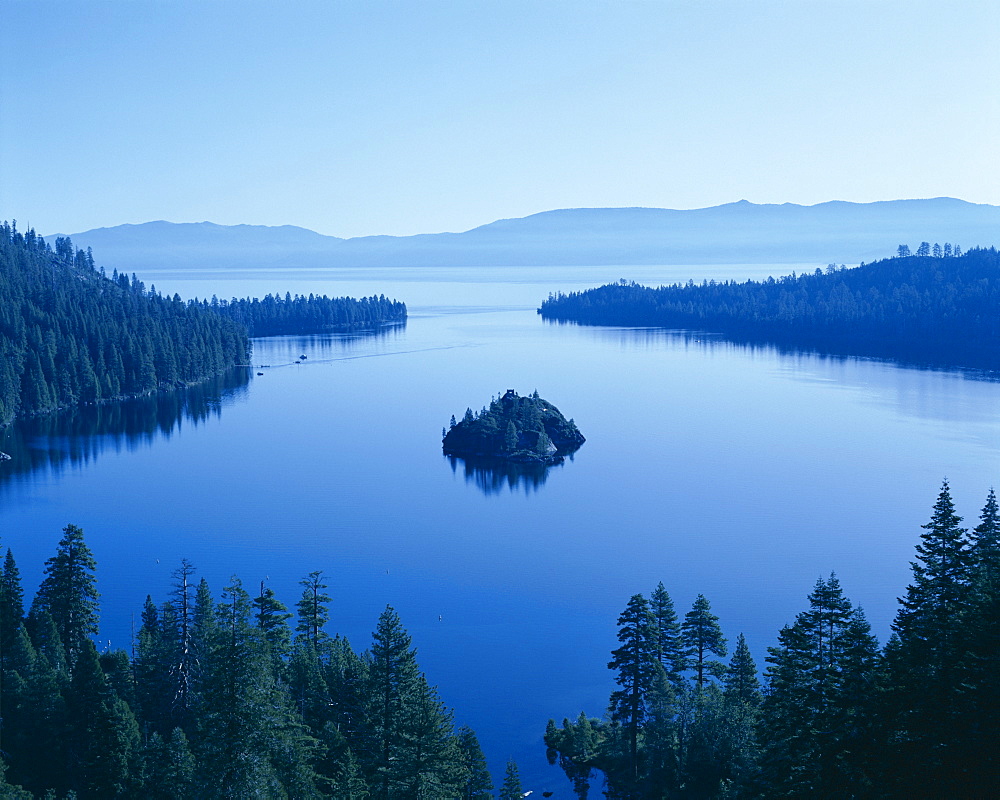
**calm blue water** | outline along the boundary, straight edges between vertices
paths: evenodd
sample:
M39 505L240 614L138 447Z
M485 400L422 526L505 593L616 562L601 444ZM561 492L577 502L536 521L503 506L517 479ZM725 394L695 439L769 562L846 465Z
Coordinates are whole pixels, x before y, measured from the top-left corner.
M954 374L740 347L699 334L545 324L533 310L550 291L579 289L624 277L647 282L782 274L795 266L385 270L321 272L160 274L141 276L163 292L224 297L280 291L352 294L386 293L409 303L408 325L373 336L281 337L256 341L254 359L264 376L210 388L187 402L140 407L128 419L24 428L0 434L0 450L20 450L22 471L0 480L0 541L13 549L30 594L68 521L83 526L99 564L104 640L128 647L132 619L148 592L162 602L181 557L191 559L217 592L234 573L252 590L265 579L290 607L299 597L298 579L317 568L328 576L335 629L364 650L381 609L392 603L413 636L421 665L461 723L475 727L498 778L507 757L518 758L527 789L564 788L562 772L546 766L540 739L548 718L603 713L612 684L606 664L615 640L615 620L630 595L664 582L682 615L700 591L709 598L730 640L744 632L760 665L780 626L791 621L818 577L835 569L851 599L863 605L883 641L907 577L915 543L944 477L950 480L960 512L972 519L1000 472L1000 384ZM538 479L516 481L469 471L440 454L441 426L508 387L539 393L576 421L588 440L574 458Z

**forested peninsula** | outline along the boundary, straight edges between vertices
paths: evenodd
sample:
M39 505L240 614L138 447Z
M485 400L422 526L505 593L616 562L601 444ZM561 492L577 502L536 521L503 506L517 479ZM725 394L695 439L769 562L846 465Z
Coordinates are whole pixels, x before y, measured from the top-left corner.
M22 233L6 222L0 226L0 427L20 417L193 385L250 362L251 336L319 333L371 328L406 321L406 305L381 296L359 299L268 295L262 300L248 298L229 301L182 301L178 295L164 296L135 277L114 271L110 279L96 265L91 250L74 249L71 239L57 237L54 248L32 230Z
M1000 368L1000 253L994 248L977 248L955 256L956 247L922 244L914 256L904 244L898 256L848 269L831 265L825 270L763 281L686 283L652 288L624 281L589 290L551 296L538 310L544 319L594 325L651 326L716 332L737 340L758 341L844 354L900 359L913 362L990 369Z
M136 395L198 382L248 361L250 346L246 330L238 324L182 302L178 296L169 298L147 290L140 280L120 273L109 279L96 269L92 253L73 249L71 240L57 238L54 249L32 230L22 234L14 225L0 225L0 424L7 424L16 417L45 413L79 404Z
M385 325L406 322L407 310L404 302L388 299L383 295L357 299L348 297L332 298L323 295L293 296L287 292L284 297L269 294L262 298L234 298L230 301L216 299L200 301L203 309L219 314L244 326L251 337L293 334L312 334L376 328Z
M874 800L929 800L997 797L1000 786L1000 512L992 489L973 530L962 527L946 482L917 546L911 582L902 597L890 640L880 649L861 608L851 604L835 575L817 580L805 610L779 632L776 645L768 649L763 685L742 633L727 664L728 643L706 597L699 595L681 621L662 582L647 596L634 594L618 620L620 645L609 664L617 684L603 718L582 713L559 724L550 719L544 738L551 764L560 763L579 800L594 796L603 781L606 797L624 800L735 798L862 798Z

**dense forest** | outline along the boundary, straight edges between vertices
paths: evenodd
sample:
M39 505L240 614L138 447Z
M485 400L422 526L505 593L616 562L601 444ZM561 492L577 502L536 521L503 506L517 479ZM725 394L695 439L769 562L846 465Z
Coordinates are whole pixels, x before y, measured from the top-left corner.
M146 289L141 281L116 272L110 279L97 270L91 253L73 249L70 239L57 238L54 249L32 230L22 233L6 222L0 228L0 425L8 423L15 417L43 413L80 404L145 393L201 381L248 360L249 342L245 329L231 321L183 303L178 296L167 298Z
M545 319L595 325L654 326L719 332L731 338L771 342L845 354L892 358L917 362L991 369L1000 366L1000 254L995 248L970 250L957 256L960 250L923 243L914 256L902 245L898 256L849 269L832 265L825 270L761 281L688 283L651 288L624 281L585 291L551 296L538 310Z
M550 763L560 763L580 800L592 795L592 784L603 778L606 796L620 800L664 800L668 798L862 798L883 799L1000 797L1000 510L991 489L976 528L962 528L946 482L916 548L917 557L887 645L880 649L862 610L847 599L835 575L818 580L804 610L779 632L776 645L768 649L763 687L755 663L741 634L727 664L728 643L706 597L700 595L681 621L662 583L646 596L633 595L618 621L620 647L612 652L611 668L619 688L612 693L606 716L549 721L545 736Z
M539 397L537 390L528 396L520 396L512 389L491 399L490 405L475 413L468 407L462 420L458 421L452 416L449 427L443 431L443 451L450 455L491 457L514 461L553 463L561 461L563 455L577 450L585 440L572 419L567 420L553 404Z
M20 417L192 385L249 362L250 336L355 330L406 321L406 305L380 296L361 299L293 296L183 302L179 296L165 297L136 278L114 272L110 279L96 267L92 252L75 249L70 238L57 238L54 248L32 230L22 233L6 222L0 226L0 427Z
M405 798L485 800L492 797L492 782L474 731L458 727L418 667L411 640L391 607L379 617L370 650L358 654L345 638L327 634L331 603L322 573L312 572L301 581L303 591L292 613L263 583L255 598L234 577L217 599L189 562L182 560L165 603L146 600L133 649L98 652L93 642L98 626L96 563L80 528L68 524L54 556L46 562L43 580L28 610L17 566L9 548L0 578L0 648L2 723L0 730L0 797L157 798Z
M254 298L202 301L200 306L244 325L251 337L291 334L311 334L372 328L387 324L403 322L408 318L405 303L386 298L382 295L358 299L348 297L330 298L324 295L293 296L287 292L284 297L268 294L262 299Z

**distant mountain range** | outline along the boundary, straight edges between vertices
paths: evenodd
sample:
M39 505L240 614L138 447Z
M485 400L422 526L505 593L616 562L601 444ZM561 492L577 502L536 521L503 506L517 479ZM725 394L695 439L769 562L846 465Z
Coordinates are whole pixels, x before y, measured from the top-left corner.
M566 209L498 221L463 232L403 236L371 236L343 239L292 226L224 226L211 223L173 223L160 221L98 229L71 234L75 247L92 247L98 264L130 272L162 269L431 266L620 265L704 263L856 263L893 255L899 244L908 244L914 251L921 241L959 244L963 248L1000 244L1000 207L945 198L858 203L836 201L812 205L759 205L744 201L695 210L640 208Z

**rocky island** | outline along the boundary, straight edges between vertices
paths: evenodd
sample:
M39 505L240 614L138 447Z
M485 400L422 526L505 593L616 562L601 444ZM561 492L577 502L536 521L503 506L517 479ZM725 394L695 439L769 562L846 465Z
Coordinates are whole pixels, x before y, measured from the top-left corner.
M466 457L494 458L512 462L542 464L559 464L566 455L578 449L586 441L572 419L567 420L554 405L539 397L537 390L531 396L520 396L511 388L505 394L492 400L489 406L476 414L469 407L461 421L451 418L450 426L443 434L443 450L445 454Z

